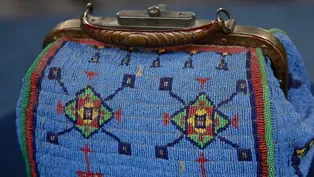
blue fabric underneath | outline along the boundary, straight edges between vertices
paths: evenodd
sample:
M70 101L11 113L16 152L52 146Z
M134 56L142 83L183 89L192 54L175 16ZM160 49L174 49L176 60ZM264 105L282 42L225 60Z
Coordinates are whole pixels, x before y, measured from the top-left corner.
M288 168L291 170L285 170L280 166L285 166L287 162L289 162L293 153L293 149L304 147L314 136L314 99L311 91L311 87L305 67L302 58L297 49L289 37L281 33L276 33L275 35L282 43L287 51L289 71L289 81L288 103L278 88L278 81L274 78L269 65L268 70L268 74L269 84L272 91L272 103L273 107L272 110L277 112L277 116L281 116L285 118L274 117L278 122L278 126L273 128L278 130L278 137L275 135L275 141L278 145L277 154L278 154L277 159L279 167L276 172L285 176L295 175L295 169ZM299 167L303 176L308 173L314 154L314 148L311 148L305 157L302 157ZM298 82L302 84L291 84L291 83ZM271 86L275 84L275 88ZM279 120L283 120L283 122L279 122ZM280 132L284 132L281 135Z

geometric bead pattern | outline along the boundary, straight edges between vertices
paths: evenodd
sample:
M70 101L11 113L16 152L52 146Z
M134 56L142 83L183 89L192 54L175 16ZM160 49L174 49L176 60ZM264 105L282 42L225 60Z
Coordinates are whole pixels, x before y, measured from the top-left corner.
M74 99L66 103L65 110L65 114L68 119L74 123L75 127L85 138L89 138L93 134L97 132L103 125L110 121L113 116L113 112L101 99L99 94L97 94L91 86L87 86L87 87L83 89L77 93Z
M224 130L229 126L230 122L227 116L223 114L217 109L215 107L205 93L201 93L191 104L183 109L178 111L172 116L172 120L173 124L177 126L179 130L186 134L189 141L196 145L200 148L203 149L214 140L218 133Z

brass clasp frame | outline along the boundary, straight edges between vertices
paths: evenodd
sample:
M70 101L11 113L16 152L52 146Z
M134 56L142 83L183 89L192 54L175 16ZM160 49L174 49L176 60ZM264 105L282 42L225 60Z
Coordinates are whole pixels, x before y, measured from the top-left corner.
M220 45L228 46L232 45L256 48L261 48L264 54L270 58L272 62L272 66L275 76L279 81L286 98L288 93L288 68L287 57L285 49L278 39L271 33L264 29L250 26L242 26L236 25L236 21L227 10L221 8L216 11L216 20L198 20L193 12L167 11L166 6L162 5L149 7L147 10L123 10L117 13L116 17L96 17L92 16L92 5L88 4L85 11L80 19L74 19L59 23L46 37L43 46L45 47L50 43L64 36L74 38L92 38L102 42L119 46L138 47L163 47L176 45L195 44ZM229 18L225 20L220 16L222 12Z

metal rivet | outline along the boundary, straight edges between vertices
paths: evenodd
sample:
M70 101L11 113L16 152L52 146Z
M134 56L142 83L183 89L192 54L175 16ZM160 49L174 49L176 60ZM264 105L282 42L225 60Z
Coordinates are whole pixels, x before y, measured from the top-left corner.
M160 10L158 6L153 6L149 7L147 11L149 16L154 17L160 16Z
M227 42L228 41L224 38L222 38L221 41L222 44L226 44Z

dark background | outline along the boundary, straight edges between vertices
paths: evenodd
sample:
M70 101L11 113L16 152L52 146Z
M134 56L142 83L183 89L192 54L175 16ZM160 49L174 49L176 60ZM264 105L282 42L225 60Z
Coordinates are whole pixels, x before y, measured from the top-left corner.
M46 34L59 22L72 18L79 18L83 12L88 1L84 0L56 0L52 1L38 0L0 0L0 55L1 59L0 70L0 132L1 140L0 149L1 153L0 168L0 177L23 177L25 173L24 163L18 145L15 130L15 108L21 86L21 80L29 67L41 50L42 42ZM262 27L266 29L275 28L279 28L287 32L299 50L304 60L311 82L314 83L314 72L313 68L314 64L313 55L314 47L314 2L309 0L299 1L291 1L287 0L283 1L266 0L260 1L238 0L195 0L191 1L177 0L162 0L158 1L148 0L112 0L108 1L104 0L90 0L93 4L96 16L115 16L116 12L120 10L142 10L152 5L157 5L161 3L166 4L169 10L182 10L195 12L198 19L214 19L216 10L220 7L228 8L239 25L246 25ZM314 177L314 167L308 175Z

